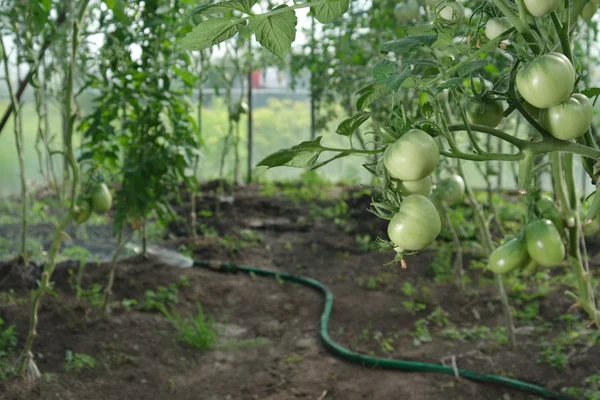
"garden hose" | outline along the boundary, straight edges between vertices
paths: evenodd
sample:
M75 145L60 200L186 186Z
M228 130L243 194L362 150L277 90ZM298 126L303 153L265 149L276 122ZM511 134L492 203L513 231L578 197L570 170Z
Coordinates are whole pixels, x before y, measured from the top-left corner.
M540 386L533 384L492 374L482 374L460 368L455 369L438 364L414 361L379 358L359 354L341 346L333 341L329 335L329 321L333 305L334 297L330 289L320 282L310 278L296 276L280 272L233 264L228 262L218 263L201 260L194 260L194 266L206 268L225 273L243 273L255 276L268 277L299 284L318 290L325 298L321 320L320 337L325 347L332 353L346 360L363 365L412 372L429 372L445 374L453 376L457 375L473 381L493 384L525 392L548 399L559 400L573 400L568 397L548 390Z

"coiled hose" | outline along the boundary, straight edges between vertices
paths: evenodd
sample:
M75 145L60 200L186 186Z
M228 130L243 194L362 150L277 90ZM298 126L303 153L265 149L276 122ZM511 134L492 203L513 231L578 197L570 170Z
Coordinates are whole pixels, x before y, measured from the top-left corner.
M329 335L329 321L332 310L334 298L333 294L329 288L320 282L310 278L296 276L280 272L233 264L228 262L218 263L201 260L194 260L194 266L213 270L224 273L239 273L274 278L303 285L320 291L325 298L323 309L321 316L320 337L325 347L332 353L346 360L368 366L414 372L431 372L452 375L458 375L473 381L493 384L525 392L548 399L559 400L572 400L571 398L550 391L540 386L533 384L492 374L480 374L473 371L462 369L455 369L438 364L413 361L378 358L359 354L341 346L333 341Z

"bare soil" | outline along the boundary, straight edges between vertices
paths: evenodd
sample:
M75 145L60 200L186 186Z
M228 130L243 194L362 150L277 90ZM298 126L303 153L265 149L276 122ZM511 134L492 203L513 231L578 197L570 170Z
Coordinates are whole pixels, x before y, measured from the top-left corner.
M219 324L221 343L211 350L188 349L176 342L173 328L161 313L125 309L116 305L109 321L100 320L97 310L77 298L68 280L79 265L73 262L59 264L55 276L57 297L46 296L41 310L35 354L44 378L30 383L12 377L0 383L1 400L49 399L84 400L164 399L185 400L308 399L312 400L399 399L415 400L460 399L471 400L536 399L530 395L439 374L409 373L370 368L350 363L329 354L320 343L318 335L322 297L311 289L274 280L243 275L227 275L196 268L185 269L169 266L155 258L138 256L119 262L114 299L143 299L145 291L176 282L185 274L192 285L180 289L176 308L182 313L195 311L197 301ZM225 260L312 277L329 286L336 296L330 331L335 341L356 351L381 357L450 363L453 357L458 367L517 378L558 391L565 386L582 386L585 377L599 372L600 350L596 347L570 354L568 367L564 372L539 362L541 337L530 324L519 322L518 351L489 338L464 341L444 339L438 334L442 329L430 323L433 340L415 347L412 335L417 320L427 317L439 305L448 313L448 321L459 329L479 326L498 327L504 322L490 276L471 271L471 286L478 289L460 293L451 281L432 282L430 266L435 255L433 249L409 258L409 269L383 265L391 259L390 253L360 252L354 239L357 233L385 236L385 224L367 212L369 197L347 195L348 217L343 224L312 216L306 202L294 203L282 197L260 197L257 185L238 188L233 204L221 203L219 215L201 218L202 223L216 230L221 238L213 236L188 237L185 223L173 223L163 245L174 249L184 245L199 259ZM571 305L559 289L541 299L540 316L550 327L545 335L548 339L567 327L558 319ZM29 317L27 297L0 304L0 316L9 324L16 324L20 346L24 341ZM69 350L95 357L97 367L76 372L65 372L65 352ZM401 289L405 281L417 288L427 309L410 313L402 303L411 300ZM82 286L105 282L108 265L88 264ZM251 245L241 246L240 229L250 229L264 238ZM332 206L346 189L337 189L311 209ZM217 198L207 191L198 208L215 210ZM187 218L189 207L186 203L177 210Z

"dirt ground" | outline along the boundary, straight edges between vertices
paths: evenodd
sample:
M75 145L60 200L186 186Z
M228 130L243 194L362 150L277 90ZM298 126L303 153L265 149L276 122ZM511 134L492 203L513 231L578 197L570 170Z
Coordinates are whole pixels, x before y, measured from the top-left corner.
M181 274L188 277L191 285L179 289L178 311L194 312L197 301L219 324L221 343L211 350L198 350L184 347L175 340L173 328L161 313L115 307L109 321L103 321L88 303L76 299L69 282L69 269L78 268L74 262L60 264L55 275L57 297L47 296L42 307L35 353L44 378L29 384L14 378L0 382L0 399L130 400L139 399L207 400L294 399L327 400L390 399L423 400L443 399L512 400L537 398L526 394L439 374L409 373L370 368L353 364L330 355L320 343L318 335L322 296L308 288L271 279L241 275L227 275L197 268L182 269L166 265L155 258L138 256L120 262L115 285L115 300L144 298L144 291L179 281ZM539 360L541 338L529 325L518 323L519 350L515 351L489 338L464 341L445 339L437 334L442 328L429 326L434 340L416 346L413 342L414 323L440 306L448 313L447 320L458 328L502 326L503 318L490 277L471 272L471 285L479 290L460 293L452 282L432 283L430 276L434 251L424 251L409 259L409 269L383 265L390 261L390 253L362 252L356 246L356 233L385 236L385 224L367 212L369 197L348 197L348 224L311 216L306 204L291 202L280 196L262 198L256 186L240 188L233 204L221 203L220 215L201 219L205 230L209 226L220 235L188 238L183 223L173 224L162 245L172 248L184 246L198 259L225 260L312 277L329 286L336 295L330 330L333 339L355 351L380 357L449 363L453 356L458 367L526 380L557 391L566 386L582 386L584 378L599 371L600 350L596 347L570 355L568 368L561 372ZM571 302L558 290L541 299L540 315L551 327L548 338L566 325L557 318L567 311ZM16 325L21 345L28 325L28 301L0 303L0 316L9 324ZM417 287L428 286L425 309L409 313L402 303L411 300L401 289L406 281ZM65 372L65 352L69 350L95 357L97 367L76 372ZM89 264L86 269L82 286L104 282L108 265ZM241 229L249 229L262 237L248 246L236 246ZM201 200L199 209L214 208L215 197L208 192ZM183 215L190 213L188 204L177 209ZM337 201L322 201L323 209ZM227 235L233 238L225 244L221 238Z

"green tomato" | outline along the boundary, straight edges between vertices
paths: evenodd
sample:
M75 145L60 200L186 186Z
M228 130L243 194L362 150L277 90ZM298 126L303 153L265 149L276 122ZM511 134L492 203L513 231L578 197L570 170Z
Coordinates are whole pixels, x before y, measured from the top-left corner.
M105 213L111 208L112 204L112 197L108 188L105 183L100 183L95 186L92 191L91 198L91 202L93 211L100 213Z
M549 219L553 223L560 234L562 234L565 228L564 223L562 216L560 212L555 205L555 202L550 197L546 195L542 195L541 198L534 204L540 213L545 219Z
M416 0L409 0L405 3L400 3L395 6L394 10L394 14L398 22L408 22L418 18L419 14L419 5Z
M465 192L465 183L462 177L458 175L453 175L449 177L440 181L436 187L434 191L434 199L445 203L449 205L452 205L462 200L464 196Z
M528 263L529 259L526 243L523 237L516 237L518 238L513 238L495 249L490 256L488 261L487 268L494 273L499 274L504 274L510 272L515 269Z
M530 259L528 264L523 268L523 276L527 276L526 277L534 275L538 270L541 266L535 261Z
M471 124L484 125L493 128L497 127L502 120L504 109L501 100L494 100L483 102L474 99L470 99L467 104L467 119Z
M580 15L581 15L582 19L587 22L591 21L591 20L598 10L599 6L591 1L588 1L583 7Z
M457 24L461 22L464 16L465 12L464 6L457 2L449 2L440 10L439 15L440 19L446 23L452 25Z
M247 114L249 110L248 104L244 102L241 102L239 105L239 114Z
M398 183L397 188L400 193L404 198L412 194L419 194L424 196L428 196L431 194L432 186L431 178L428 176L420 180L414 181L403 181Z
M554 224L549 219L540 219L529 224L525 229L525 234L529 256L539 264L546 267L551 267L561 263L565 256L565 249L560 235Z
M91 205L89 200L83 200L77 205L77 209L75 210L75 214L74 218L76 223L81 224L87 221L90 217L92 213L92 205Z
M573 95L565 101L542 111L540 119L543 125L553 137L563 140L571 140L583 136L585 132L589 129L593 119L593 106L591 101L587 96L578 93Z
M552 52L538 57L523 67L517 74L516 81L516 85L519 92L528 103L538 108L548 108L567 100L572 93L575 82L575 71L573 66L567 57L559 53Z
M532 15L536 17L541 17L549 13L557 8L560 3L560 0L524 0L525 6L528 12Z
M413 129L407 132L392 144L387 147L384 156L384 164L386 168L391 176L402 181L417 181L429 176L436 166L439 158L439 149L434 139L423 130Z
M526 101L523 101L522 105L527 112L535 119L537 119L539 118L540 110L539 108L533 106Z
M396 251L401 252L405 250L420 250L431 244L439 234L441 230L441 220L438 212L435 207L429 199L419 194L414 194L405 198L400 207L399 212L394 215L388 226L388 234L391 241L397 246Z
M493 40L505 31L509 29L513 26L509 19L505 17L496 17L490 19L487 23L485 29L485 35L489 40Z
M589 236L593 236L597 234L600 230L600 218L595 218L592 222L588 223L583 222L582 225L584 236L588 237Z

